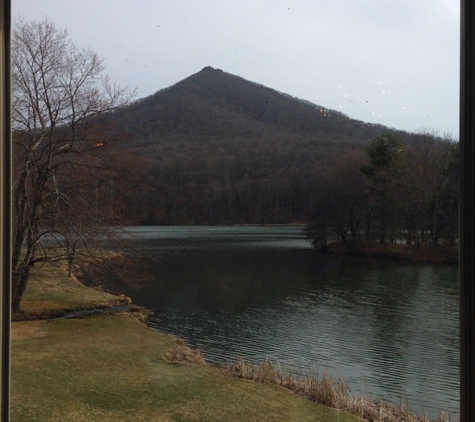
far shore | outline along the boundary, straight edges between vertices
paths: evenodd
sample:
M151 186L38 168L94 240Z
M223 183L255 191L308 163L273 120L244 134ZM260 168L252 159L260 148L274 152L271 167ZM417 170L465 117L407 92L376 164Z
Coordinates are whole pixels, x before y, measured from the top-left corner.
M327 253L345 254L349 255L396 259L417 262L427 262L439 264L458 264L458 248L447 246L418 246L397 244L391 243L381 244L378 242L370 242L366 243L360 242L347 242L345 245L338 242L334 242L317 248L320 252Z

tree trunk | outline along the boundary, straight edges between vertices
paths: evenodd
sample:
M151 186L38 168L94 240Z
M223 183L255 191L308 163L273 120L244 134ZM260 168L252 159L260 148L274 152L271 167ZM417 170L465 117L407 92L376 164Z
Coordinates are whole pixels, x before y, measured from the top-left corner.
M20 302L26 289L28 283L29 275L29 267L23 267L19 271L12 273L12 311L15 312L21 311L20 306Z

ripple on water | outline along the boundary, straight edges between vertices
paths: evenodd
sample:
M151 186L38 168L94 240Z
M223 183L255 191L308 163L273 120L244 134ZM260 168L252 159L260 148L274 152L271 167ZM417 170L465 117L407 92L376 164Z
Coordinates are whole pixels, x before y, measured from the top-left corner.
M337 379L341 377L349 384L352 393L392 400L407 396L413 410L420 412L427 409L434 418L441 409L458 416L459 331L458 320L457 276L453 267L405 264L398 262L358 259L353 257L315 256L304 241L296 239L291 230L273 232L267 227L260 238L258 228L246 228L243 233L237 228L226 229L214 228L207 236L212 240L207 253L201 238L207 230L181 230L179 242L175 237L169 250L164 242L153 243L163 258L156 266L159 293L146 292L146 301L157 296L157 313L148 321L152 327L182 337L193 347L197 347L209 362L230 362L240 356L254 363L269 359L298 368L303 372L325 371ZM171 227L164 236L173 236ZM146 234L155 242L154 234ZM153 307L153 303L146 302L146 306Z

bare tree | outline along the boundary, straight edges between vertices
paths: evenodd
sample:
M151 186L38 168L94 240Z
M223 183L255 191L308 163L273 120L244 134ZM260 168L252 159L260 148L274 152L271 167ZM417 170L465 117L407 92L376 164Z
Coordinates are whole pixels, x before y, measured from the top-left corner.
M103 195L99 195L98 190L111 179L120 159L112 147L116 136L104 123L104 114L125 106L133 94L127 89L111 83L104 73L105 68L103 60L93 51L78 48L69 38L67 31L59 29L48 20L27 22L20 19L15 22L12 40L12 72L14 148L12 282L12 310L19 310L20 301L26 288L31 270L36 264L63 259L74 260L79 247L88 248L88 241L101 233L101 229L111 222L111 213L102 211Z

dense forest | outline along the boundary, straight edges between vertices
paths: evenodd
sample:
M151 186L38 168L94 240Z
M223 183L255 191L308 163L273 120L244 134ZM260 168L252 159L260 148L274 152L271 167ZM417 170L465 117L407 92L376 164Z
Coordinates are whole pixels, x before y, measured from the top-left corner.
M396 228L412 242L424 241L431 235L433 243L437 237L453 235L456 222L456 155L453 141L428 130L413 134L355 120L344 114L290 96L211 67L207 67L177 84L138 101L107 117L124 137L125 153L137 164L137 170L104 185L103 199L114 198L114 204L133 224L276 224L317 222L319 233L330 231L341 240L372 234L382 241L395 236ZM400 142L398 157L383 165L370 154L375 140L387 136Z
M458 145L429 133L420 133L412 136L411 142L405 145L395 136L387 133L378 136L362 151L343 154L333 160L323 173L318 186L320 197L314 204L312 222L308 225L309 233L319 244L325 245L330 241L336 240L343 245L347 240L368 242L377 240L381 245L387 242L418 246L425 245L434 246L444 244L450 246L455 244L458 234L458 204L459 164Z

